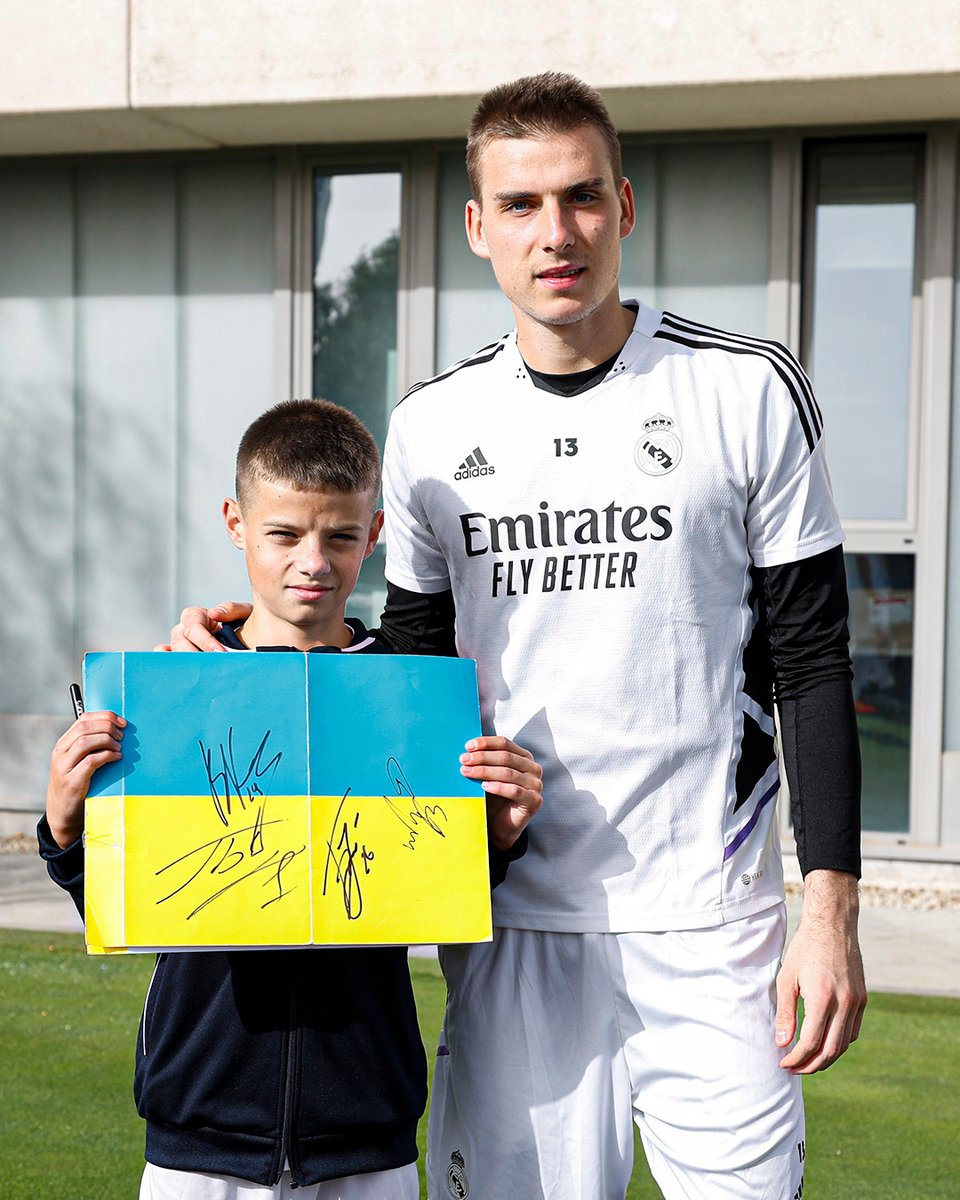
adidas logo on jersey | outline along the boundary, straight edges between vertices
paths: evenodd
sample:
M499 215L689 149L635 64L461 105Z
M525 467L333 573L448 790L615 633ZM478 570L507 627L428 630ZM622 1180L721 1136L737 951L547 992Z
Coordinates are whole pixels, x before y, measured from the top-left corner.
M459 466L454 476L455 480L463 480L495 474L495 469L484 456L480 448L476 447Z

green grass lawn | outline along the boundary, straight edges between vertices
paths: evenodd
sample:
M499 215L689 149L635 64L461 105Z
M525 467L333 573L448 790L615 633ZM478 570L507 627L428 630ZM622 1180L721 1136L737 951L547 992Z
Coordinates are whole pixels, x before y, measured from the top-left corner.
M0 1200L32 1200L53 1190L58 1200L128 1200L135 1196L142 1163L142 1132L131 1097L134 1039L152 961L148 956L87 958L77 935L0 931ZM960 1000L888 995L872 996L861 1040L832 1070L807 1080L808 1144L806 1196L814 1200L940 1200L958 1194L957 1170L949 1150L960 1124ZM435 961L414 959L411 964L425 1040L431 1060L443 1005L443 984ZM657 1200L659 1195L640 1158L628 1196L633 1200Z

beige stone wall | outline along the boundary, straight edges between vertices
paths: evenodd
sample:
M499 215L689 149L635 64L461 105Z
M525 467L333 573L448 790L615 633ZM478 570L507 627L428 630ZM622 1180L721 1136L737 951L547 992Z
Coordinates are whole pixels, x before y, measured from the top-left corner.
M960 6L932 0L897 5L887 0L774 0L763 6L728 0L534 0L520 6L499 0L469 7L438 0L124 0L0 0L0 43L4 48L4 70L0 74L0 154L313 141L341 141L460 136L477 93L499 80L551 68L574 71L603 89L623 130L730 128L784 124L881 122L960 118Z

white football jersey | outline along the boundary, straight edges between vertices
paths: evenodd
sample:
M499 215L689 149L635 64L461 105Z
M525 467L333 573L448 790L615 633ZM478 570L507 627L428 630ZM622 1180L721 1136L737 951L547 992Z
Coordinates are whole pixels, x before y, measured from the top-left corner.
M582 394L566 398L535 388L519 353L515 332L410 392L393 413L386 449L384 484L388 580L413 592L454 591L458 652L478 662L483 725L528 747L544 767L544 804L529 828L529 849L494 894L495 920L501 926L580 932L706 928L767 907L783 896L775 812L778 787L768 654L751 599L751 568L789 563L823 552L843 540L824 459L821 418L805 375L780 345L721 332L639 305L635 328L605 379Z

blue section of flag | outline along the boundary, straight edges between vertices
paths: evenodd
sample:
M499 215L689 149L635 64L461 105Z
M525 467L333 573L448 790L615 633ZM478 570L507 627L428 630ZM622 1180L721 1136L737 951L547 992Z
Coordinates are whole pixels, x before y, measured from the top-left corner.
M477 796L482 789L459 773L459 757L467 740L481 734L475 664L472 660L411 656L309 656L310 732L311 775L314 794L342 795L349 787L354 795Z
M228 802L233 794L306 794L306 686L304 655L269 655L124 653L115 655L88 655L85 661L85 679L91 704L120 711L118 694L102 695L96 684L100 658L122 659L123 712L129 723L124 738L124 757L119 765L127 793L147 795L219 795Z
M210 795L213 802L229 805L255 795L370 795L439 797L478 796L483 790L459 773L459 757L467 740L481 733L475 666L472 660L375 655L127 653L88 654L84 661L84 688L87 710L112 709L127 718L122 760L95 773L90 795Z

